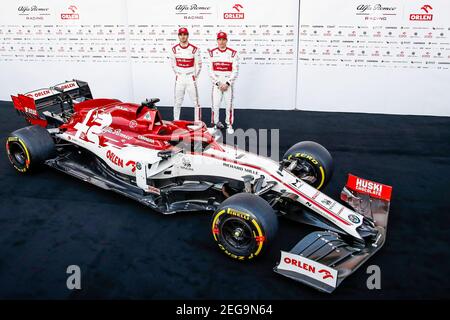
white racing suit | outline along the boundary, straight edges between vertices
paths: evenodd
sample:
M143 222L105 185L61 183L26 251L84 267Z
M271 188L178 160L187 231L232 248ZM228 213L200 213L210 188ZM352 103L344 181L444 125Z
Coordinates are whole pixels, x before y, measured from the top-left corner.
M228 126L232 126L234 120L233 109L233 94L234 88L233 84L237 77L238 73L238 58L237 51L229 48L222 50L216 48L209 51L210 65L209 71L213 83L212 92L212 100L211 121L215 126L219 121L219 111L222 100L224 100L226 108L226 117L225 121ZM230 86L223 93L220 89L220 85L226 83Z
M202 63L199 49L191 44L186 47L182 47L179 43L172 48L171 61L173 70L176 76L175 86L174 109L174 120L179 120L180 116L181 108L184 98L186 90L195 106L194 117L195 121L201 121L201 111L199 103L199 98L197 86L197 79L201 70Z

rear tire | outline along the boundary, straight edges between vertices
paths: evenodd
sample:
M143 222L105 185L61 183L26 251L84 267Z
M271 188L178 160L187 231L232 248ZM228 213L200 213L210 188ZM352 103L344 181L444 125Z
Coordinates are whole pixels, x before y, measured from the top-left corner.
M303 164L302 167L309 170L310 177L314 177L316 181L311 181L306 179L302 179L302 175L306 173L301 171L297 172L295 171L291 172L307 183L318 189L323 189L331 179L333 172L333 160L331 155L327 149L318 143L311 141L304 141L296 144L286 151L283 157L284 160L291 160L296 159L299 163Z
M274 210L265 200L258 196L248 193L239 193L230 197L222 203L212 216L212 231L214 239L222 251L230 257L239 260L249 260L261 254L265 249L267 245L274 237L278 228L278 220Z
M6 149L10 162L17 171L21 173L26 173L34 171L38 168L47 160L55 156L56 153L53 139L46 129L40 126L34 125L35 126L30 126L19 129L11 133L8 137L6 143Z

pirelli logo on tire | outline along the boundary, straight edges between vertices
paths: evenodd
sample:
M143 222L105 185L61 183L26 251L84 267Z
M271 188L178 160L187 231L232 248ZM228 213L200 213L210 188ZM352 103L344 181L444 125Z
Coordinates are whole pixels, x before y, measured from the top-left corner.
M227 255L232 258L239 260L245 260L246 258L245 256L241 256L234 254L230 252L220 243L218 243L219 248ZM250 257L249 259L251 259Z
M241 211L236 210L231 208L227 208L227 214L229 214L246 220L250 220L250 215Z

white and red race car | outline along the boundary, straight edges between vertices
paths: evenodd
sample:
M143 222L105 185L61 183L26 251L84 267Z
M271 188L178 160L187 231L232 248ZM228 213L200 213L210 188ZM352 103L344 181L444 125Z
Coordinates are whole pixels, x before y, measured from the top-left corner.
M10 133L6 143L7 154L12 165L20 174L35 170L44 164L105 189L111 190L137 200L157 211L167 214L183 211L212 211L211 232L220 249L230 257L240 260L250 260L260 255L276 234L278 226L278 217L282 216L320 228L324 231L310 233L289 251L281 251L281 258L273 271L312 286L322 291L331 292L384 244L392 187L350 175L340 197L351 206L353 211L319 191L326 185L332 174L332 159L330 153L322 146L312 141L300 142L290 148L279 162L220 143L209 133L204 123L196 123L189 121L164 121L155 105L160 99L148 100L141 104L125 103L115 99L94 99L86 82L73 80L48 88L12 96L14 107L31 125Z

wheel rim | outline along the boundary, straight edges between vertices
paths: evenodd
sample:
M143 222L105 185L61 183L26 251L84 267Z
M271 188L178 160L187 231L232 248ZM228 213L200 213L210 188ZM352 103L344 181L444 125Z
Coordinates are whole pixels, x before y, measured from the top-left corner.
M234 218L229 218L222 222L221 227L220 226L221 231L220 233L226 246L235 253L245 255L252 251L255 243L255 239L251 227L244 221L240 219L232 217Z
M20 168L24 168L26 165L27 157L26 152L21 144L17 142L11 142L9 146L9 152L11 156L10 157L14 165L15 165Z

